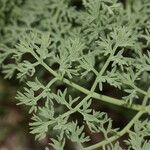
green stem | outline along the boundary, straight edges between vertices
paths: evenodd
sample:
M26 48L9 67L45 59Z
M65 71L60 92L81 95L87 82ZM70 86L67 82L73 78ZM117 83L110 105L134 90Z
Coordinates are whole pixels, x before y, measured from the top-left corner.
M56 73L58 72L53 71L47 64L40 59L34 51L33 50L32 55L38 60L36 61L40 61L42 66L50 73L54 76L59 80L60 80L68 85L69 85L74 88L87 95L91 94L91 97L107 103L113 104L119 106L120 106L134 110L138 111L141 110L142 106L134 104L135 105L129 106L125 104L127 103L123 100L120 100L115 98L111 98L111 97L96 93L97 92L92 92L75 83L65 78L64 78L61 80L60 76Z
M92 97L96 99L100 100L104 102L113 104L119 106L127 108L138 111L142 109L142 106L137 104L133 104L132 106L127 105L126 101L117 99L115 98L110 97L105 95L101 95L97 93L94 92Z
M116 140L122 136L127 133L134 124L136 121L137 120L142 116L145 111L143 110L142 110L138 112L135 116L124 128L124 129L119 132L115 135L109 138L108 139L96 144L82 149L83 150L93 150L106 145L111 143L112 142Z
M61 116L62 117L64 118L78 111L78 109L90 98L90 94L89 96L86 96L76 107L69 111L68 111Z

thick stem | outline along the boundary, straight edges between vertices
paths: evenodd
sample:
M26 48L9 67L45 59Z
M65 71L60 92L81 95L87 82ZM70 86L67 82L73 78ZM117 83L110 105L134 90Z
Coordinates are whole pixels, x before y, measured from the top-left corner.
M119 106L120 106L134 110L138 111L141 110L142 106L134 104L131 106L126 105L126 102L124 100L120 100L115 98L111 98L111 97L96 93L97 92L91 92L91 91L86 89L79 85L65 78L62 79L57 73L58 72L53 71L46 63L41 60L40 59L34 51L33 50L32 54L41 64L45 69L59 80L60 80L66 84L74 88L87 95L91 95L92 98L97 99L104 102L112 104Z
M87 95L91 94L91 97L102 101L108 103L109 103L120 106L128 108L139 111L140 109L141 111L141 106L139 105L135 105L129 106L125 104L127 103L123 100L120 100L115 98L111 98L111 97L96 93L97 92L92 92L80 86L69 80L65 78L64 79L63 77L62 82L66 83L66 84L71 86L72 87L73 87L83 93ZM50 70L51 71L50 67L48 66L46 65L48 64L42 63L42 64L51 74Z

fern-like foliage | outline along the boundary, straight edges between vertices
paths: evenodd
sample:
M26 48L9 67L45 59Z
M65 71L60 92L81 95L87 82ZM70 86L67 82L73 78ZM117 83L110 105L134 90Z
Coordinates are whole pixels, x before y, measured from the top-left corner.
M80 2L81 7L74 6L72 0L11 0L11 2L7 0L0 0L0 63L4 77L10 79L14 76L21 81L23 86L22 90L18 91L16 97L18 104L28 106L29 112L32 116L32 121L30 124L31 133L39 140L54 135L50 144L55 150L63 150L67 139L78 144L80 149L91 150L101 147L107 150L123 150L117 141L116 145L111 143L128 132L130 138L125 141L129 150L148 150L150 145L148 140L143 139L150 134L150 123L148 118L150 107L150 89L149 75L150 69L150 54L149 50L150 46L150 0L126 0L125 3L115 0L84 0ZM92 108L92 103L97 100L101 101L136 111L136 115L123 129L113 128L113 121L106 112L97 111ZM102 133L105 140L90 146L86 143L90 141L90 137L86 132L87 127L92 133ZM118 99L102 94L106 85L118 91L122 91L123 96ZM81 122L76 118L72 118L72 114L79 113L83 118ZM65 89L57 88L59 84L65 85ZM146 120L141 119L143 114L146 114ZM46 73L47 79L43 78Z

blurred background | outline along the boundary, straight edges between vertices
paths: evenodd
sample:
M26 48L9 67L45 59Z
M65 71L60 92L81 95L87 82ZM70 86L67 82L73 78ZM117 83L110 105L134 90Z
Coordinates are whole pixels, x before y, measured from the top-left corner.
M0 76L0 150L40 150L43 148L44 150L44 141L38 142L36 141L35 143L34 139L34 135L33 137L30 133L29 135L29 125L28 127L29 122L29 118L28 113L25 112L27 111L25 108L17 106L16 105L15 97L16 91L18 87L18 83L15 81L8 82L8 81L2 79L2 76Z

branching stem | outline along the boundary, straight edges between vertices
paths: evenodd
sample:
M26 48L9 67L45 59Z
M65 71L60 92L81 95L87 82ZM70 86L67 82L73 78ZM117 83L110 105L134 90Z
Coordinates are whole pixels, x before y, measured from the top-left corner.
M34 51L31 52L33 56L38 60L36 61L40 61L41 65L50 73L57 78L66 84L74 88L87 95L91 94L91 97L98 100L108 103L113 104L119 106L120 106L134 110L138 111L142 109L142 106L140 105L134 104L131 106L127 105L125 101L123 100L121 100L114 98L104 95L94 92L90 92L92 91L86 89L79 85L65 78L62 79L58 74L58 73L54 71L43 61L42 61Z
M91 90L91 91L95 91L96 85L97 87L98 79L101 75L102 76L107 68L111 61L111 59L114 54L116 50L116 45L115 47L112 51L112 52L108 58L106 62L100 71L98 75L95 80L95 82L94 82L92 87Z
M115 135L109 138L108 139L96 144L82 149L83 150L93 150L100 147L104 146L116 140L128 132L129 129L130 131L130 128L134 125L135 121L136 121L142 116L145 111L144 110L140 110L142 111L139 111L131 121L119 132Z

